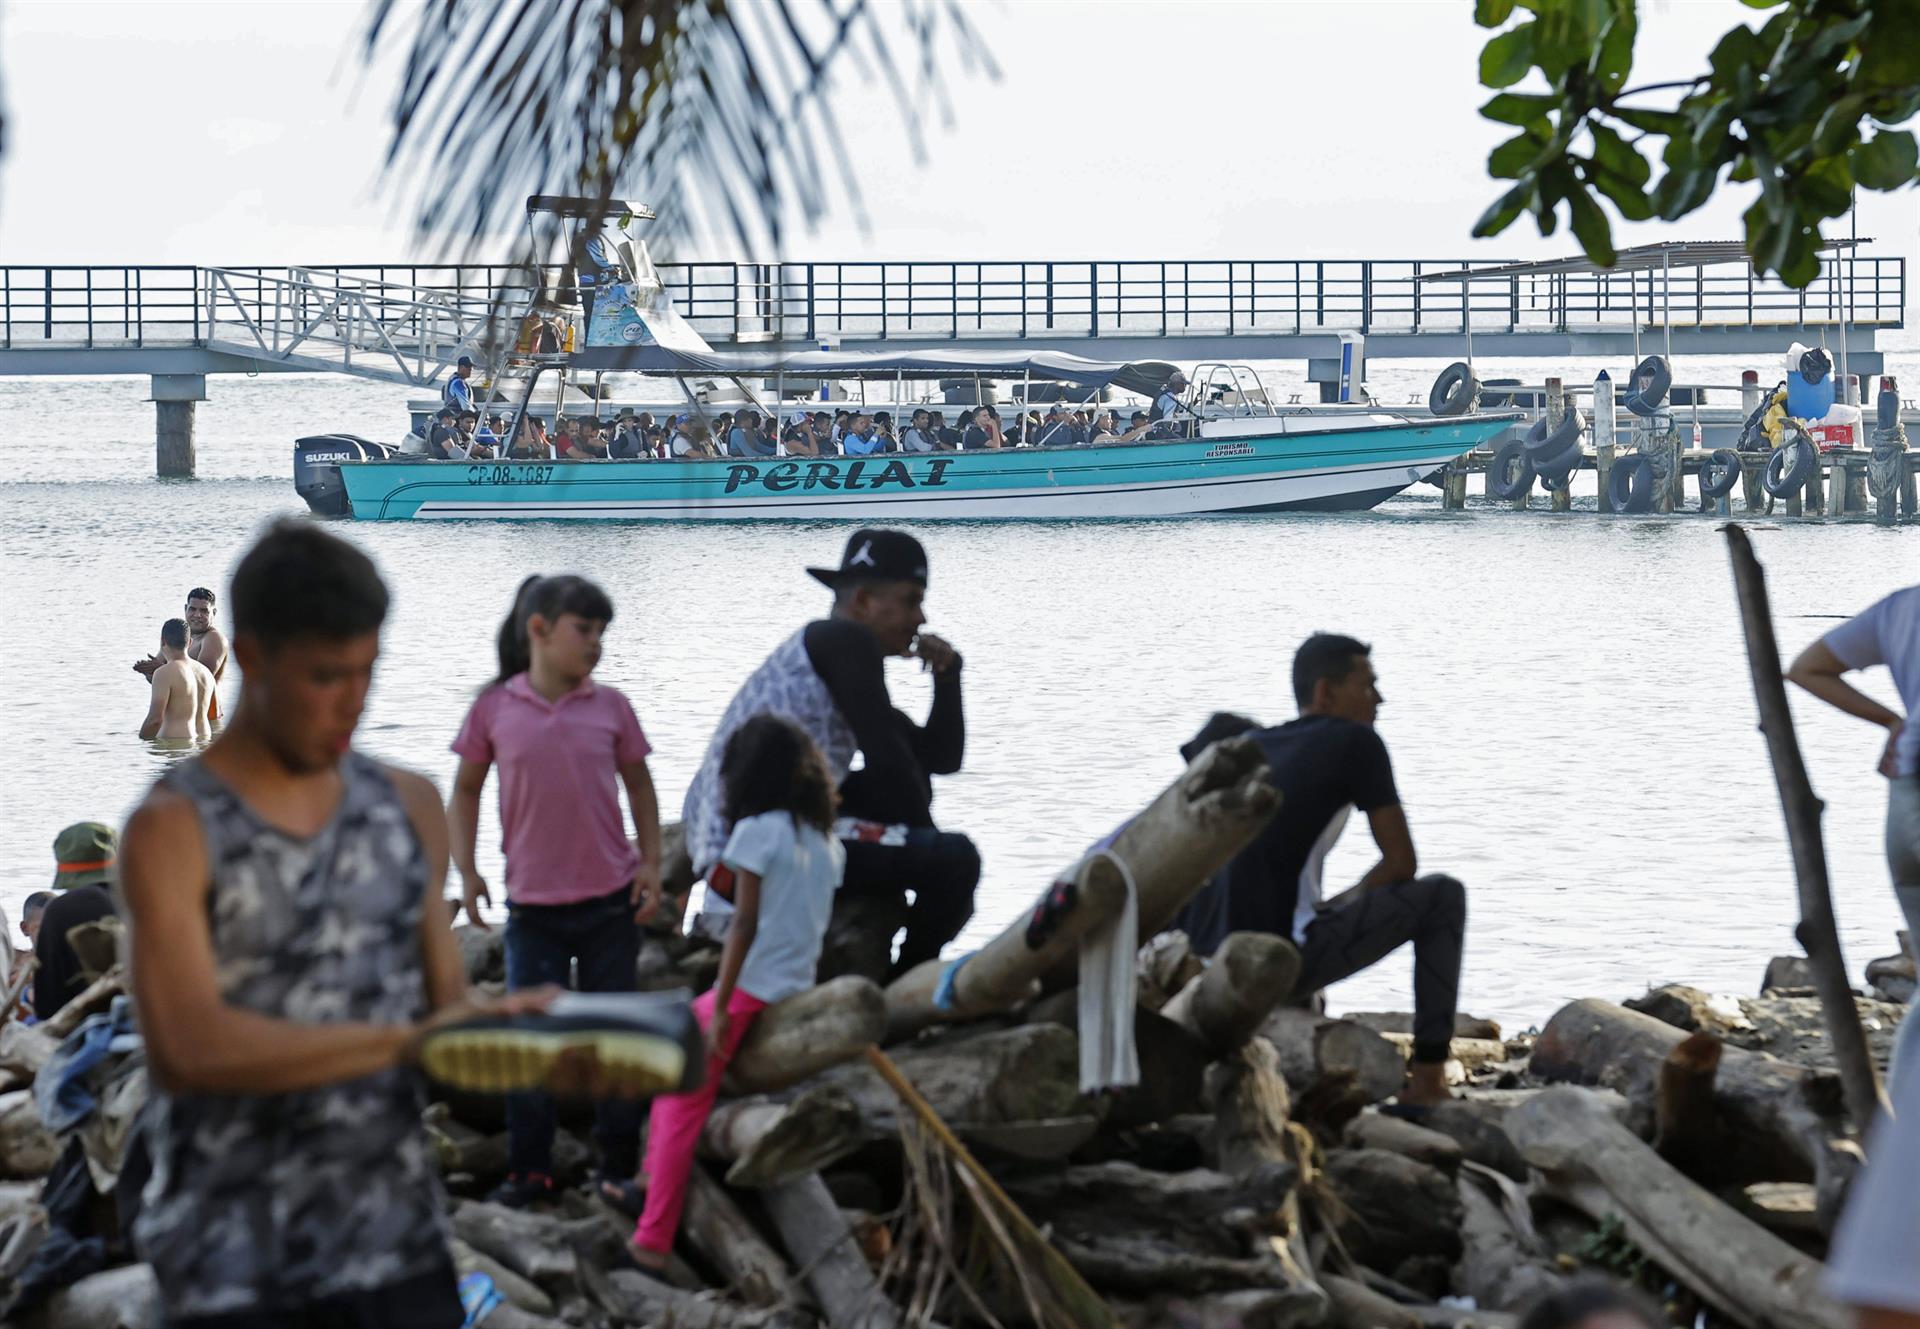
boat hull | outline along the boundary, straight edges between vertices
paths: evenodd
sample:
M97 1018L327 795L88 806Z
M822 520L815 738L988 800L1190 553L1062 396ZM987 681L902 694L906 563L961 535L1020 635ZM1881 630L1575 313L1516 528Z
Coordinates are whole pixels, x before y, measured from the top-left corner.
M1365 510L1509 427L1506 417L1389 423L1309 432L1234 435L1131 445L844 457L597 462L347 462L340 468L355 519L454 520L463 519L874 520L1132 518L1300 510Z

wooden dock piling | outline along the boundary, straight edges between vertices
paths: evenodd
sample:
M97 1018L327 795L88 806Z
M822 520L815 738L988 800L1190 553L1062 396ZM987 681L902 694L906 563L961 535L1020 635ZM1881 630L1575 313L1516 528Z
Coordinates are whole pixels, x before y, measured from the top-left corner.
M1598 511L1605 514L1613 511L1610 489L1610 477L1616 453L1615 431L1616 419L1612 379L1603 369L1594 380L1592 430L1595 455L1595 467L1598 483Z
M1548 428L1550 432L1558 428L1565 418L1567 408L1565 398L1563 382L1559 377L1549 377L1546 381ZM1566 486L1557 488L1547 487L1551 512L1571 512L1571 492L1572 474L1570 471Z

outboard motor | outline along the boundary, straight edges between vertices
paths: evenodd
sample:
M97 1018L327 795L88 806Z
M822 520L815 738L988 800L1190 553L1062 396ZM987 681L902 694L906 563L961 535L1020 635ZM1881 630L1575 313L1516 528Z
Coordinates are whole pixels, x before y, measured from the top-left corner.
M350 504L339 466L341 462L383 460L393 455L394 449L389 445L347 434L330 434L297 439L295 443L294 470L295 488L315 515L334 517L350 515Z

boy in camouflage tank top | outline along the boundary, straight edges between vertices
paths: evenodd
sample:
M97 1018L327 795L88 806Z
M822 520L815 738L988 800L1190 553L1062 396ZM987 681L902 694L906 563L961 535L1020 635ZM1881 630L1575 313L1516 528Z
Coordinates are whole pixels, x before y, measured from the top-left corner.
M376 660L388 594L371 562L355 548L304 521L276 523L241 561L232 585L233 651L243 676L240 705L224 734L198 759L173 767L131 816L121 845L121 882L130 929L132 983L154 1088L147 1123L154 1164L133 1237L160 1284L164 1322L174 1329L296 1329L350 1323L362 1329L455 1329L462 1321L440 1192L420 1123L421 1082L411 1063L427 1026L474 1015L441 890L448 852L439 794L424 777L380 765L350 748ZM488 1014L541 1008L550 992L486 1004Z

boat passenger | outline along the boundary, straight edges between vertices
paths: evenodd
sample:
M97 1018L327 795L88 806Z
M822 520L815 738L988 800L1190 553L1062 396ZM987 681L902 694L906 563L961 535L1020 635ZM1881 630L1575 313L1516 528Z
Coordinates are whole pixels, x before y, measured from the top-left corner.
M895 452L900 450L894 428L891 414L886 411L876 412L873 418L874 428L884 442L884 451Z
M931 411L929 426L941 450L955 450L960 446L962 439L961 429L947 425L943 411Z
M483 431L479 426L477 413L468 413L461 416L457 426L460 436L460 441L467 457L474 459L492 459L495 455L495 450L490 444L482 440Z
M990 406L983 406L974 411L974 426L963 439L963 446L971 448L998 449L1006 445L1000 418L996 409ZM973 431L978 431L980 438L978 442L972 440Z
M1069 446L1073 441L1071 422L1064 405L1056 403L1049 410L1046 422L1036 435L1036 446Z
M1186 431L1173 420L1181 405L1181 398L1189 383L1184 373L1176 371L1168 380L1154 400L1149 416L1155 437L1183 437Z
M1117 441L1121 436L1116 414L1110 409L1097 414L1090 428L1089 442L1096 444Z
M669 445L670 453L674 458L684 460L697 460L717 455L705 422L696 420L685 414L676 419Z
M466 457L466 449L457 427L457 414L452 406L444 406L436 413L435 422L428 435L428 455L434 460L452 460Z
M620 459L633 459L650 455L644 430L631 408L626 408L620 414L609 450L609 456Z
M809 424L796 422L788 427L782 440L782 445L789 456L818 457L820 453Z
M902 438L902 450L911 453L925 453L937 450L939 443L930 426L930 412L923 407L913 411L909 426Z
M886 441L878 433L871 417L863 414L854 418L842 440L842 447L847 456L869 456L886 451Z
M1135 442L1144 439L1151 428L1151 419L1147 412L1135 410L1131 415L1127 432L1120 441L1127 442Z
M502 439L505 429L505 421L500 414L493 414L488 416L485 422L473 431L472 440L475 447L485 449L485 457L497 457L502 451Z
M604 440L599 437L594 422L581 418L573 420L570 434L562 434L557 441L561 457L571 460L600 460L607 458L607 448Z
M1091 442L1092 432L1089 413L1083 409L1077 409L1072 412L1069 419L1069 426L1073 443L1078 446L1084 446Z
M443 388L443 406L450 407L458 413L469 413L475 411L470 380L475 365L471 357L463 354L457 359L454 373L447 381Z
M836 412L834 416L832 437L835 444L844 450L845 436L853 424L854 416L851 411L843 409Z
M740 413L735 423L726 436L728 455L740 457L763 457L775 455L776 449L761 431L761 419L757 412L745 411Z

